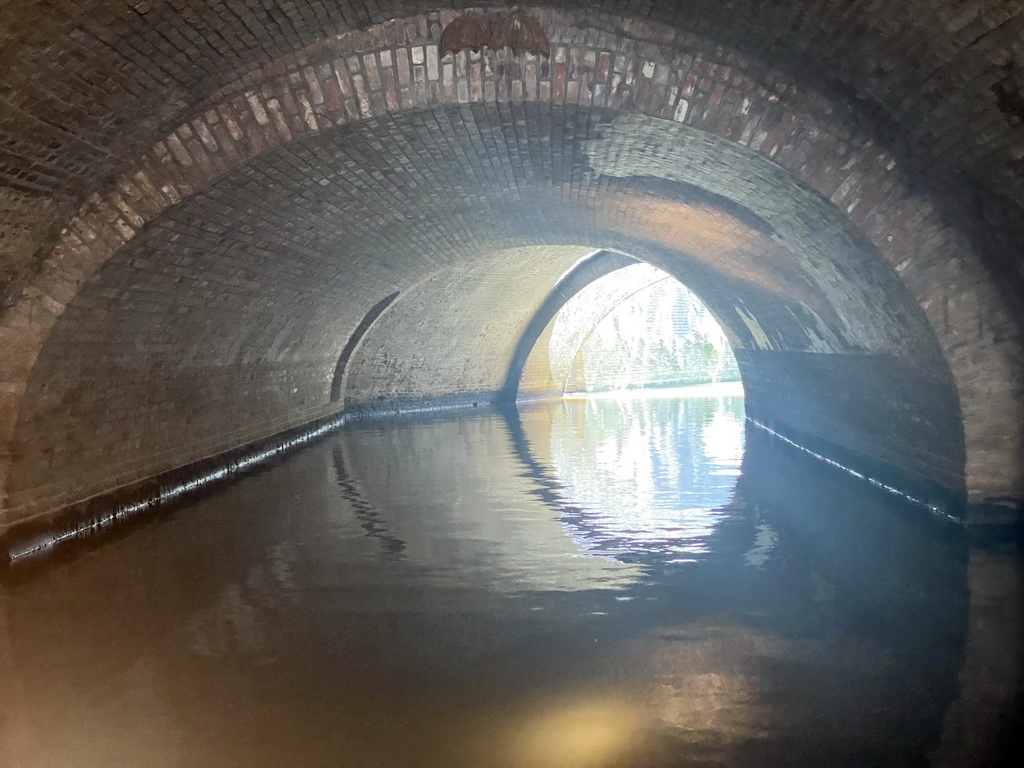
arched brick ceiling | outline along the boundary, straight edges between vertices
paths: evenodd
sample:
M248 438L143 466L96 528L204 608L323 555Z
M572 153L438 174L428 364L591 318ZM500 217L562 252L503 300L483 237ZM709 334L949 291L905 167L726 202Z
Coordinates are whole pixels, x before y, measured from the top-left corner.
M901 446L915 470L956 491L956 449L928 450L933 427L946 441L959 396L969 446L967 484L972 497L1018 494L1021 439L1011 419L1020 390L1019 269L1024 129L1016 112L1022 23L1021 2L798 3L758 0L584 4L534 10L554 40L552 61L468 58L441 64L432 45L450 14L403 3L187 3L148 1L0 4L0 246L3 298L0 409L0 481L10 475L8 509L27 513L182 462L235 444L319 415L343 338L370 306L395 290L421 292L432 274L461 280L507 248L612 247L660 264L700 292L753 352L879 355L914 367L880 383L907 412L898 423L925 422L919 447ZM561 256L522 285L518 307L537 307ZM910 413L918 384L934 394L925 414ZM379 355L409 339L393 333L364 351ZM793 383L790 417L812 392ZM374 331L409 312L399 301ZM781 366L764 385L779 386L794 369ZM100 445L122 445L122 456L104 452ZM477 281L483 297L497 288Z
M351 402L396 404L500 390L520 334L563 272L594 246L612 247L663 266L704 295L742 349L796 353L857 354L911 361L928 378L953 391L945 361L921 310L873 249L836 211L754 152L730 152L724 142L664 121L572 106L474 104L388 115L321 132L267 152L159 215L103 263L58 318L29 379L16 435L10 486L10 510L31 510L150 475L172 461L192 460L330 412L329 382L343 341L370 307L397 289L401 296L373 327L351 362L345 390ZM954 398L924 394L912 415L925 426L920 444L959 429ZM954 454L912 456L904 439L899 448L914 468L956 486L963 456ZM679 146L679 153L660 152L661 168L650 167L645 146ZM690 183L706 176L705 186L733 194L731 199ZM893 429L909 419L885 413ZM761 177L757 188L744 189L742 179ZM819 249L842 257L822 260Z
M30 272L33 255L43 252L78 202L109 179L135 151L143 149L217 89L254 70L339 34L434 9L435 5L413 2L309 2L201 2L81 0L71 3L6 0L0 6L0 67L6 73L0 89L0 178L7 188L0 200L5 257L4 282ZM760 62L834 98L857 122L868 127L899 158L936 185L973 197L1006 226L1024 200L1024 10L1021 0L917 0L896 3L795 0L639 0L624 2L554 2L582 24L628 34L637 21L648 18L679 32L668 46L699 36L713 44L723 62ZM433 18L410 33L424 37ZM504 4L454 2L449 7Z

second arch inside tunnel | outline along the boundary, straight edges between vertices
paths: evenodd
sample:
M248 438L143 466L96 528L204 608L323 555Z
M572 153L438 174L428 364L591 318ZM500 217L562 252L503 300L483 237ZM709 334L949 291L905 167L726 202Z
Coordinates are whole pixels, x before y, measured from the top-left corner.
M536 340L519 376L517 398L663 390L696 385L734 384L733 391L741 384L736 358L722 328L699 297L666 272L649 264L633 263L600 277L567 299ZM571 269L559 280L560 284L573 273ZM585 255L584 260L596 257L597 253Z

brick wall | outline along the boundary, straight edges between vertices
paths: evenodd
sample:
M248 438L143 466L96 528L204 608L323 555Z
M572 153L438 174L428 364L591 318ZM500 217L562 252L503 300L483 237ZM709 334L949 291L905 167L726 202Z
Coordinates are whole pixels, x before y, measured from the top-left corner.
M636 4L607 17L598 11L535 10L554 41L551 60L461 54L439 61L435 41L450 12L378 23L400 8L294 3L257 12L232 2L209 6L86 4L75 17L41 3L0 9L5 75L0 236L5 273L0 402L0 481L7 481L7 521L116 482L237 444L242 434L267 433L328 410L330 378L345 340L369 307L397 289L404 295L363 344L359 399L472 390L501 377L478 368L459 379L445 354L455 328L468 356L485 362L485 336L462 335L513 316L487 321L497 288L473 281L477 304L438 318L435 307L455 294L442 286L399 311L408 290L432 277L463 285L472 272L518 287L507 271L481 267L506 248L558 245L617 248L657 263L697 289L739 341L753 350L910 360L934 386L956 388L966 437L966 485L972 499L1021 495L1019 276L1015 264L1024 144L1007 87L1019 38L1019 3L912 3L871 14L843 3L761 8L747 15L716 4ZM521 261L531 278L502 307L537 308L547 273ZM414 351L415 322L435 322L447 331ZM382 355L413 354L393 366L405 376L378 382ZM802 391L813 391L815 362L803 368Z
M531 247L494 251L438 271L409 289L372 330L354 358L346 382L346 405L357 408L388 407L455 402L491 402L501 390L517 344L527 324L560 275L591 249L570 246L552 247Z

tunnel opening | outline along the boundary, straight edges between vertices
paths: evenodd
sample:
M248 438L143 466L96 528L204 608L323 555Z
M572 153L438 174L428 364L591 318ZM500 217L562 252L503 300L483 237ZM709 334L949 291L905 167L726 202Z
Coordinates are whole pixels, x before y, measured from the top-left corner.
M758 262L730 263L731 255L709 269L640 246L630 251L605 249L585 254L562 273L524 331L499 400L519 403L536 400L694 396L739 397L745 421L780 441L930 511L944 521L962 516L963 441L956 398L941 368L928 359L928 334L901 342L921 361L935 369L935 381L926 381L922 368L894 356L853 349L830 337L822 320L828 304L798 299L808 292L808 279ZM840 322L888 322L861 311L839 317Z
M612 393L669 392L684 387L725 384L732 393L742 392L739 368L725 333L701 298L668 273L650 264L636 263L597 279L567 301L553 320L547 339L547 361L552 382L563 397ZM528 360L527 365L542 366L543 360ZM533 355L541 356L536 346Z
M550 438L535 447L557 480L552 490L560 505L572 512L562 516L566 531L588 555L615 559L639 548L677 563L703 555L706 538L712 535L733 498L744 450L744 398L739 366L725 331L705 303L676 277L652 264L600 250L582 257L563 273L535 320L548 318L541 332L527 335L533 344L522 367L512 423L524 421Z

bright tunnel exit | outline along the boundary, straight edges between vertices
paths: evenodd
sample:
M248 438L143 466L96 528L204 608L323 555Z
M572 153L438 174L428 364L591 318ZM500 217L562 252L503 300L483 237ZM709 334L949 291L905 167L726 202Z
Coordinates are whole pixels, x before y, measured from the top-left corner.
M721 392L739 396L743 393L736 358L722 328L698 296L666 272L650 264L637 263L600 276L565 302L534 349L526 367L536 377L546 367L549 392L563 396L606 393L638 394L638 390L650 390L649 394L670 394L667 390L698 385L723 385Z
M554 289L560 303L533 346L524 369L524 401L536 399L559 400L557 406L534 409L522 402L519 417L530 423L534 433L550 433L550 440L533 441L531 450L556 479L554 492L572 513L563 517L569 533L587 555L629 559L638 551L673 562L687 562L704 554L707 540L732 504L744 450L744 398L737 361L724 331L699 297L667 272L652 265L598 251L581 259L560 277Z

